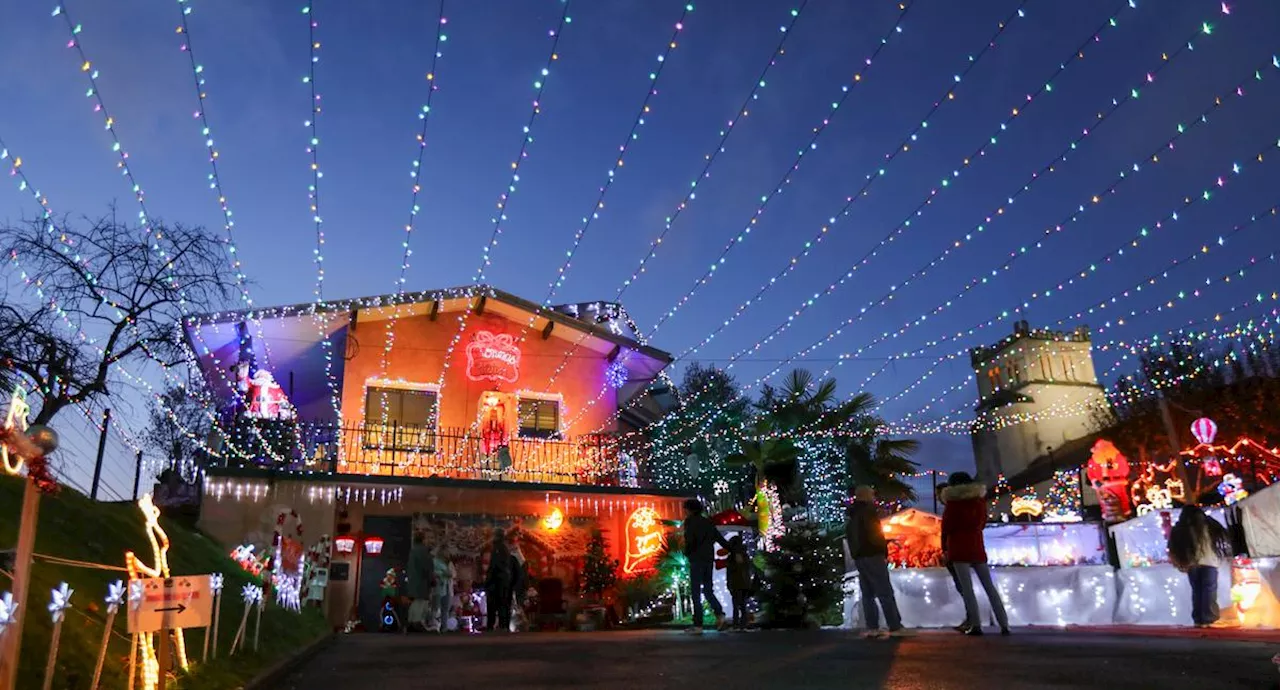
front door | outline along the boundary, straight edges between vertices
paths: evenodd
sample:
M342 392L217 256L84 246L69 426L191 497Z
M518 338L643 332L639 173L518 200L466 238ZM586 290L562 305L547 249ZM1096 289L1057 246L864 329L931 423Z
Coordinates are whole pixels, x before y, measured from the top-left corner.
M384 597L382 593L381 583L389 567L397 570L397 582L401 590L404 586L404 573L411 546L411 517L365 516L363 529L366 536L377 536L384 539L382 553L375 555L362 553L358 607L359 617L367 631L376 631L381 627L379 614ZM397 613L402 619L406 612L402 610Z

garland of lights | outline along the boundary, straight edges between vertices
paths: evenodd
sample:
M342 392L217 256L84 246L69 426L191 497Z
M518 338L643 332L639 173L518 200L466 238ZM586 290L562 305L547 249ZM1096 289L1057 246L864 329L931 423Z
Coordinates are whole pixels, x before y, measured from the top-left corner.
M1086 47L1098 41L1105 29L1116 25L1114 15L1096 30L1091 37L1081 43L1068 61L1063 63L1022 105L1013 107L1010 114L981 146L963 159L962 164L936 186L885 236L841 276L822 291L802 302L796 310L756 344L739 353L735 357L757 352L791 327L800 316L822 298L835 292L882 250L910 228L943 190L949 188L954 180L975 161L985 156L987 149L996 145L1001 134L1041 95L1052 92L1052 84L1073 61L1084 58ZM983 233L990 224L1040 179L1057 170L1057 165L1076 153L1080 143L1124 105L1139 98L1139 86L1153 82L1157 74L1179 56L1194 49L1194 41L1203 31L1199 28L1173 53L1162 54L1159 64L1139 80L1138 85L1127 90L1122 97L1111 99L1111 107L1098 114L1094 122L1068 144L1055 158L1035 172L1018 190L1003 199L1000 206L987 214L983 221L960 237L946 244L944 250L899 284L891 285L887 294L858 311L856 316L847 320L842 326L848 326L861 320L865 313L892 300L899 290L921 278L961 247Z
M728 140L738 126L749 114L749 109L766 87L768 74L785 53L785 47L793 33L793 29L807 5L809 0L801 0L797 6L789 10L789 22L779 27L781 36L769 58L743 101L718 134L719 138L715 146L704 155L704 165L672 212L664 219L664 228L651 243L646 254L629 278L623 281L611 302L620 303L622 296L646 269L647 264L656 254L659 247L685 209L696 199L698 183L709 178L712 167L726 149ZM555 382L586 338L585 333L573 344L553 371L545 387L549 389ZM601 390L597 400L607 392L607 387ZM637 331L638 339L644 345L644 339Z
M215 146L210 123L204 103L207 96L203 65L196 61L188 18L192 11L191 0L178 0L180 22L175 31L181 38L180 51L186 54L191 71L197 100L197 109L193 115L200 123L205 146L209 156L210 172L207 176L210 188L216 195L223 219L223 225L229 261L235 276L236 285L246 309L252 309L253 305L234 236L234 220L218 169L219 151ZM271 360L269 344L262 334L262 326L260 321L255 323L265 349L264 353L269 369Z
M887 332L851 353L842 353L836 364L818 378L825 378L848 359L857 357L870 348L884 341L896 338L911 328L922 323L948 307L975 287L989 282L991 276L985 273L969 281L963 289L943 301L931 311L916 318L891 335ZM892 287L880 300L858 311L856 315L847 319L826 335L798 353L791 355L771 371L745 387L751 390L780 371L789 363L808 354L829 342L842 333L844 328L862 319L870 308L887 303L894 297L897 289L908 283ZM1074 222L1089 208L1099 203L1101 199L1115 193L1122 182L1131 176L1123 171L1102 193L1091 196L1090 203L1081 205L1061 223L1045 228L1040 239L1030 249L1036 249L1044 246L1043 238L1061 231ZM1209 108L1189 127L1179 125L1176 134L1147 157L1154 163L1159 162L1159 152L1173 148L1173 143L1200 122L1207 122L1207 114L1222 106L1226 99L1218 96ZM1164 222L1177 219L1179 213L1195 203L1212 199L1212 193L1207 190L1198 195L1185 197L1179 207L1157 223L1156 228L1162 228ZM1009 258L991 274L1007 271L1012 264L1030 251L1026 246L1012 252ZM1128 245L1135 246L1150 233L1143 227ZM1276 144L1269 144L1255 156L1260 163L1265 152ZM1240 174L1243 168L1234 163L1229 174ZM1243 87L1236 87L1231 92L1240 98L1244 95ZM1216 177L1215 182L1218 187L1225 185L1225 175ZM1007 316L1008 312L1003 312L1001 317L993 318L988 322L995 322ZM1131 168L1136 172L1142 167L1135 163ZM1211 28L1206 24L1202 30L1208 34ZM1260 72L1254 72L1254 79L1261 79Z
M855 72L849 83L841 86L841 97L832 102L828 111L817 126L811 128L811 134L807 142L798 148L796 156L772 190L759 198L760 202L740 232L729 240L706 270L682 296L661 316L650 330L646 337L651 338L662 325L676 314L696 293L698 289L711 280L719 269L723 267L729 253L738 245L746 241L751 232L767 209L770 202L791 185L792 177L799 169L805 155L817 148L818 141L831 123L839 108L844 105L864 78L894 35L902 32L902 24L910 10L910 3L903 2L898 5L899 11L892 26L880 39L871 55L858 62L859 70ZM970 63L966 71L972 68L987 50L995 46L992 40ZM1017 11L1017 16L1022 16L1021 5ZM919 126L927 127L928 118ZM1000 33L1004 30L1005 24L1001 23ZM1030 0L1022 0L1024 5ZM934 112L939 107L935 104Z
M996 33L986 41L983 47L977 54L967 57L965 68L957 74L942 96L935 100L927 113L890 152L883 157L883 162L877 171L867 175L861 188L846 198L846 203L838 212L821 225L814 237L804 244L802 252L788 260L781 271L764 283L753 296L735 308L734 313L700 342L678 355L675 359L686 359L708 344L721 332L740 317L774 285L783 279L827 237L828 233L838 220L848 215L857 201L869 194L870 187L878 179L886 174L888 166L901 154L911 149L943 104L954 100L957 86L991 49L995 48L999 39L1014 19L1025 17L1025 7L1028 3L1023 1L1013 12L998 24ZM1060 71L1076 59L1075 54L1060 67ZM970 159L964 161L965 168L969 165Z
M688 16L694 9L693 4L685 4L663 51L657 58L658 66L649 73L646 94L623 142L619 147L613 164L607 172L604 184L600 187L590 213L584 216L573 238L571 246L553 278L541 303L544 309L549 308L555 295L566 279L569 270L586 233L605 207L605 200L625 162L626 155L639 136L639 131L646 123L652 109L651 102L658 93L658 85L667 63L677 46L677 39L684 28ZM517 344L523 343L538 316L536 310L523 328Z
M308 21L309 51L308 73L301 78L308 87L310 95L309 117L302 123L309 133L309 139L305 148L310 160L311 181L308 187L308 199L316 236L314 255L317 277L314 289L314 308L313 315L322 344L326 381L329 389L331 405L335 420L341 420L341 408L336 377L333 372L333 343L328 327L329 320L322 315L326 304L323 292L325 274L323 265L325 237L321 212L319 187L323 174L320 166L318 150L319 144L318 121L322 110L321 96L316 87L316 72L321 44L316 37L318 26L312 6L306 5L301 11Z
M1042 231L1040 240L1029 247L1021 247L1010 253L1010 257L995 269L973 278L959 291L927 312L917 317L892 333L887 332L851 353L843 353L841 357L855 357L868 349L886 341L896 339L912 328L935 316L953 304L958 299L980 285L990 282L992 276L1007 271L1018 258L1044 246L1043 239L1062 231L1081 216L1089 208L1100 203L1102 199L1115 193L1120 184L1132 175L1123 171L1103 191L1092 195L1063 221ZM1245 95L1242 82L1220 95L1188 125L1178 124L1175 134L1142 159L1155 163L1160 162L1160 153L1173 149L1176 141L1201 124L1207 123L1209 115L1221 108L1232 96L1239 98ZM968 329L932 341L918 352L964 335L972 335L984 328L1019 313L1029 305L1029 300L1020 307L1004 311L999 315ZM1180 205L1155 224L1155 230L1161 229L1166 222L1177 220L1180 213L1193 204L1211 200L1213 193L1207 189L1197 195L1185 197ZM1144 226L1137 231L1134 238L1103 257L1107 263L1126 247L1134 248L1154 231ZM1221 187L1231 175L1240 175L1242 170L1239 164L1233 164L1231 170L1215 177L1212 184ZM1096 264L1091 264L1087 269L1075 271L1071 274L1083 278L1096 271ZM1261 71L1250 70L1249 81L1261 79ZM1134 174L1144 168L1136 161L1128 167ZM1260 163L1264 153L1274 147L1267 145L1255 157ZM1066 284L1073 285L1080 281L1073 280ZM1267 65L1279 66L1268 60ZM883 298L878 304L889 301Z
M86 77L90 86L85 95L94 101L94 111L101 114L106 129L111 137L113 150L119 158L117 166L130 186L139 207L138 218L149 235L153 237L152 248L164 261L164 265L171 269L173 259L162 245L163 235L157 230L153 232L150 216L142 189L129 165L130 156L124 148L115 126L116 121L107 108L97 84L100 73L93 66L82 46L79 36L83 29L81 25L75 23L62 4L53 10L53 16L62 18L70 36L67 47L75 49L80 62L80 70ZM49 213L47 202L38 192L33 191L45 212ZM186 314L185 293L180 290L179 295L184 298L179 304L179 308ZM60 307L58 311L68 325L78 331ZM138 380L119 366L118 371L124 371L132 380ZM51 234L55 229L50 222L46 227ZM15 159L15 168L20 167L21 159ZM167 413L176 422L176 417L171 410ZM28 182L24 175L21 184L25 186ZM129 322L136 332L136 324ZM154 393L154 389L147 385L148 390ZM159 395L155 393L157 401L161 401ZM202 342L202 346L208 351L207 345ZM88 276L93 280L91 271Z
M760 349L790 327L792 323L818 299L833 292L851 277L856 270L867 263L878 251L909 227L913 219L920 215L939 193L950 185L950 177L930 192L920 204L864 258L857 262L837 281L831 284L823 291L804 301L796 311L755 344L738 352L731 358L726 370L733 367L741 358ZM1035 93L1027 97L1026 103L1012 109L1012 114L997 127L995 133L971 155L965 158L960 168L953 172L952 178L956 177L976 159L984 155L987 148L995 144L1000 133L1006 130L1012 121L1025 111L1027 105L1040 95L1052 91L1052 83L1073 61L1083 58L1085 47L1100 40L1100 36L1107 28L1116 26L1116 15L1114 14L1095 30L1080 46ZM887 302L892 299L898 289L922 276L961 244L971 239L975 231L971 231L948 244L948 249L923 268L915 272L902 284L893 286L885 297L878 302L860 310L855 316L847 319L824 338L795 356L789 357L770 372L746 388L752 388L771 377L796 358L804 356L841 334L844 328L860 320L870 308ZM1020 189L1007 199L1007 204L1029 189L1047 171L1052 172L1060 161L1073 154L1081 141L1096 129L1098 125L1126 103L1137 98L1137 87L1128 90L1124 96L1112 100L1112 108L1100 115L1091 128L1086 128L1084 134L1077 137L1049 164L1037 171ZM1211 33L1211 28L1206 22L1197 28L1190 40L1172 54L1162 54L1161 63L1151 72L1145 73L1142 83L1153 81L1156 74L1185 50L1193 50L1191 43L1198 35ZM994 216L1003 215L1003 206L990 214L985 222L977 225L976 232L981 234ZM842 210L841 215L847 214L853 202L867 192L865 188L850 198L849 204ZM697 352L709 339L680 355L684 356ZM794 258L780 275L785 275L794 264ZM1132 7L1132 3L1127 3L1115 12L1122 12L1125 6ZM890 159L905 148L899 147ZM868 184L876 178L869 175ZM776 281L779 276L775 276L771 283ZM841 354L842 361L848 356ZM723 325L733 321L735 316ZM953 92L947 92L953 98Z
M556 27L549 31L551 46L544 66L533 82L534 96L530 113L522 130L521 142L517 155L510 165L511 175L505 190L499 195L496 214L491 220L493 226L489 240L482 249L481 260L472 282L482 285L487 269L493 260L491 255L501 236L504 222L508 219L507 207L517 188L520 168L528 156L529 148L533 141L533 129L541 113L541 102L553 65L560 58L557 49L565 27L572 22L569 12L569 0L559 0L562 10ZM453 353L464 334L472 309L464 308L457 318L457 329L446 350L437 384L443 388Z
M411 166L410 175L413 181L409 217L404 229L402 263L395 285L396 297L392 318L386 321L383 346L377 378L385 380L394 344L397 326L400 316L400 300L405 293L406 277L412 253L410 244L420 206L418 201L422 190L421 179L427 144L427 133L431 115L433 98L439 87L436 81L439 60L442 56L441 46L448 38L445 29L448 23L445 13L445 0L440 0L432 57L426 79L428 86L426 99L418 115L421 125L416 137L417 155ZM382 425L385 429L388 419L387 401L385 395L381 400ZM381 434L378 445L378 451L384 450ZM439 402L432 417L438 417ZM431 426L435 426L436 418L429 420Z

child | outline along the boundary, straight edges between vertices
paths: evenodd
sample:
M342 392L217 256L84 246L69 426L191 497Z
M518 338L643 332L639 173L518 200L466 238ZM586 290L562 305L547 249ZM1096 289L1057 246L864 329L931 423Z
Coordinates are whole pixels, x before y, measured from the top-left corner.
M729 554L726 566L726 579L732 602L733 625L736 630L745 630L747 626L746 602L753 590L754 565L746 552L741 535L735 535L729 541Z
M1171 530L1168 545L1169 556L1173 565L1187 574L1190 582L1192 595L1191 615L1196 627L1209 627L1217 623L1220 615L1217 599L1218 567L1229 567L1232 550L1228 535L1222 524L1207 516L1199 506L1189 505L1183 508L1177 522Z

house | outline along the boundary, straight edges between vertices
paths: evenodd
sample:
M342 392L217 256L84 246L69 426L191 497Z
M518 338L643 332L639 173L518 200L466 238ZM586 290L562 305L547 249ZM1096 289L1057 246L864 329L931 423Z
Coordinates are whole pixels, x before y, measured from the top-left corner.
M672 357L638 341L621 306L602 303L547 308L488 286L467 287L197 316L184 321L185 336L217 408L217 431L208 439L209 465L200 517L201 529L231 545L248 545L292 568L293 554L327 534L340 546L322 557L329 561L326 607L335 625L358 617L368 628L378 622L379 584L389 568L403 568L415 532L451 554L464 587L482 580L490 537L499 528L514 536L537 578L557 578L572 590L590 531L602 529L614 556L635 571L652 566L662 545L649 518L678 519L683 494L656 486L646 471L645 444L626 429L661 411L659 376ZM281 560L282 543L291 548Z

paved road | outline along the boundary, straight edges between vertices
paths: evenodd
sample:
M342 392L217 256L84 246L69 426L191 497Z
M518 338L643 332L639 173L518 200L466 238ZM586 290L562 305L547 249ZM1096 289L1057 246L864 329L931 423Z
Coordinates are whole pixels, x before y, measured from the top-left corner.
M722 687L740 690L767 688L883 688L892 690L1129 688L1138 689L1280 688L1280 674L1270 660L1278 650L1274 644L1181 637L1138 637L1050 631L1017 631L1013 637L966 638L953 633L928 633L906 640L870 641L839 631L790 631L712 634L696 639L671 630L589 633L539 633L502 636L412 636L369 634L344 636L283 682L282 689L313 690L324 688L394 690L426 688L600 688L625 689Z

